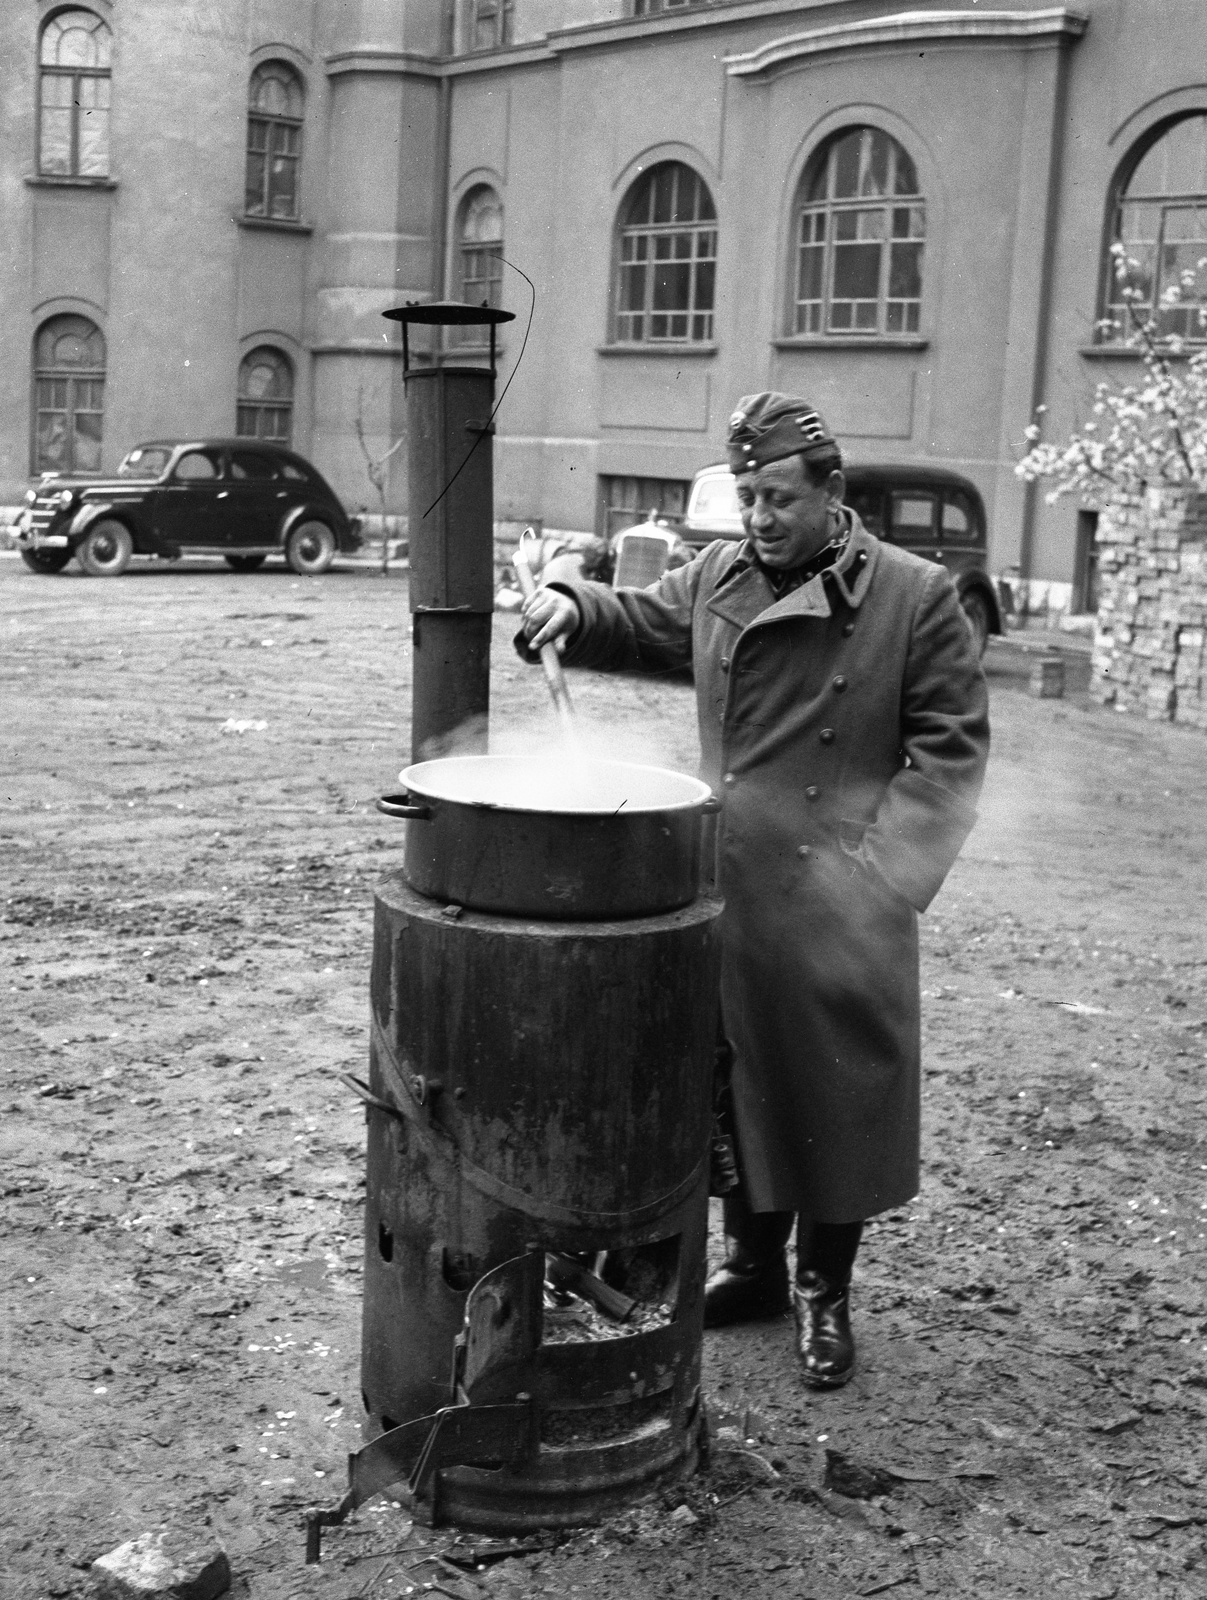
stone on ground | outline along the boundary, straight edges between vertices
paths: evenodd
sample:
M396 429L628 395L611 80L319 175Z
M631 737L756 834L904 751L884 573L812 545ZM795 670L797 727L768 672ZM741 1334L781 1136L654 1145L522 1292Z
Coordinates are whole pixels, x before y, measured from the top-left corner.
M120 1546L95 1561L91 1569L96 1600L214 1600L230 1588L231 1570L225 1551L209 1532L184 1530L163 1530L147 1533Z

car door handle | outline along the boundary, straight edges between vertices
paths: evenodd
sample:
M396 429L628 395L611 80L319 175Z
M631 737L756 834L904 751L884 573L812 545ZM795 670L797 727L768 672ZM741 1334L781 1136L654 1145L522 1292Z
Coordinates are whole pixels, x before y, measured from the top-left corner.
M222 499L228 497L229 491L222 490L218 492L216 496L217 499Z

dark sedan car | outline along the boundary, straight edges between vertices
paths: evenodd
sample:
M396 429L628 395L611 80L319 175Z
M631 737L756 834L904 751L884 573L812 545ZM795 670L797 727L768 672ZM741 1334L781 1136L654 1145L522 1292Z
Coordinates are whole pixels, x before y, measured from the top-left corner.
M974 483L949 469L924 463L896 465L850 465L845 469L846 487L845 500L872 534L944 566L950 574L982 655L990 634L1001 634L1002 626L996 591L987 569L987 525L983 501ZM744 537L734 478L727 465L716 465L695 474L680 535L696 550L718 538Z
M16 534L26 566L39 573L59 573L74 556L85 574L117 577L135 554L174 560L186 553L221 554L232 568L245 572L259 567L270 554L281 554L295 572L309 576L326 571L337 553L349 554L360 547L359 519L349 518L330 486L306 460L281 446L254 439L151 441L128 452L113 478L46 476L26 495L26 508Z

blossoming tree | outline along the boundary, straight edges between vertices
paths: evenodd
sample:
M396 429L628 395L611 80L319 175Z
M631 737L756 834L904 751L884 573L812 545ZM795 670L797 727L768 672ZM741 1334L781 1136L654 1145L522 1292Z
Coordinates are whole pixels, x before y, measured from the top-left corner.
M1207 727L1207 350L1193 347L1185 334L1168 328L1192 329L1194 345L1207 338L1207 257L1196 265L1154 307L1141 265L1118 243L1112 247L1116 285L1115 304L1122 305L1127 327L1110 318L1106 325L1140 356L1144 378L1132 385L1098 384L1091 416L1064 444L1043 440L1038 419L1026 430L1027 450L1016 470L1023 479L1050 483L1049 503L1071 494L1101 512L1097 537L1102 588L1095 639L1093 690L1099 699L1122 710L1143 709L1148 715Z

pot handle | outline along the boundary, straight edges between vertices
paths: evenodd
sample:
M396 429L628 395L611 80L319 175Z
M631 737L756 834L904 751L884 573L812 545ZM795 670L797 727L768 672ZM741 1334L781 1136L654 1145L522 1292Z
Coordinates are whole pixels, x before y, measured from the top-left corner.
M430 820L433 814L430 806L413 804L410 794L403 792L402 794L382 796L376 802L376 809L382 814L394 818L425 821Z
M723 808L721 800L715 796L711 795L701 804L701 811L703 815L715 815L721 812Z

